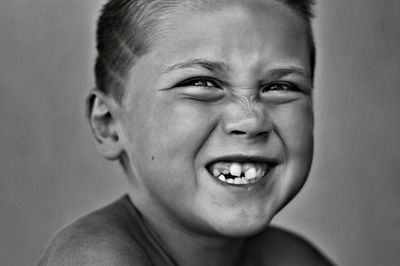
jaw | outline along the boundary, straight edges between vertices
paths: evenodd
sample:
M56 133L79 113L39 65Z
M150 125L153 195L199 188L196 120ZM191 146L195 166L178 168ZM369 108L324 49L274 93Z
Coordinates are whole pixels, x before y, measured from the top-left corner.
M196 214L203 222L207 227L208 234L210 234L221 237L247 237L258 233L266 228L275 214L276 204L274 198L278 195L273 195L274 191L274 170L271 170L257 182L250 184L231 184L221 181L213 176L207 169L203 169L200 174L198 189L193 203L196 207Z
M309 171L309 166L305 167L303 163L290 161L275 165L257 182L253 184L238 185L222 182L209 172L208 168L199 171L199 186L196 203L197 208L196 212L202 215L205 223L209 225L211 230L222 236L239 237L248 237L258 233L265 229L273 218L300 190L305 181Z

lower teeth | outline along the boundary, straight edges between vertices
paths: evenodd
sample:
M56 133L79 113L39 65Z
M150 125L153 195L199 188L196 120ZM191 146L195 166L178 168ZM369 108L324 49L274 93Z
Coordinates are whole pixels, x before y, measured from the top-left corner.
M261 179L263 177L259 178L247 179L244 177L236 177L230 178L232 177L226 177L222 174L217 178L221 181L231 184L235 184L239 185L253 183L257 180Z

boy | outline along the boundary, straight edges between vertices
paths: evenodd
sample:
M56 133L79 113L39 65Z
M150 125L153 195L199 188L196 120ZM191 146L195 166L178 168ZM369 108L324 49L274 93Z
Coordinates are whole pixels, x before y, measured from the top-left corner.
M270 0L190 0L111 0L105 7L98 23L98 57L95 70L97 88L91 91L87 99L89 121L100 152L108 159L120 161L130 181L129 195L106 207L79 220L61 231L52 242L40 265L331 265L316 249L299 237L279 229L267 227L273 216L291 200L305 182L311 165L313 145L313 120L312 97L314 59L314 49L310 24L310 1Z

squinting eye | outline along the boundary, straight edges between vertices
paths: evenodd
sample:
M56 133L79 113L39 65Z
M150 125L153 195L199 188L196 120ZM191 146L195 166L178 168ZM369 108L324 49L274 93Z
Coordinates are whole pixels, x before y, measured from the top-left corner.
M215 87L215 84L213 82L204 80L199 80L193 83L194 86L211 87Z
M191 86L200 87L219 88L219 87L216 82L212 81L212 80L200 78L195 78L197 79L192 79L182 82L179 85L178 83L178 87L184 87Z
M266 86L262 89L262 92L275 91L300 91L300 88L296 85L292 83L288 83L286 82L284 83L273 83Z
M184 99L194 100L202 102L211 102L216 101L220 99L224 96L224 92L223 88L218 81L211 78L203 77L196 77L189 79L185 80L175 85L176 91L180 96Z

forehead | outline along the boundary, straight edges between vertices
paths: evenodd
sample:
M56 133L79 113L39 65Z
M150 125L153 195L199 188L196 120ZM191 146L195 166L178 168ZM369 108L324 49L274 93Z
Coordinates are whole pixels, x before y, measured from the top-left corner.
M208 34L215 32L213 27L218 24L219 28L223 27L230 32L238 30L231 23L233 18L239 18L243 21L247 20L246 27L252 24L253 28L248 28L248 30L253 30L268 24L271 20L278 21L283 26L290 26L299 29L303 34L307 34L307 22L297 13L291 8L280 1L272 0L213 0L200 0L196 1L183 1L184 5L180 6L174 6L160 10L158 18L158 23L154 24L154 28L150 30L154 37L148 46L156 47L160 45L164 45L166 40L168 40L172 34L179 32L181 37L190 37L191 32L203 29L208 30Z
M309 55L305 23L303 19L286 6L278 2L254 1L234 2L227 5L220 5L216 8L188 10L187 8L176 10L174 16L170 16L168 20L158 26L158 34L154 39L148 55L144 57L153 62L157 62L157 66L168 67L168 64L193 58L205 58L220 61L237 66L256 67L280 60L283 65L285 60L300 64L304 61L309 61Z

